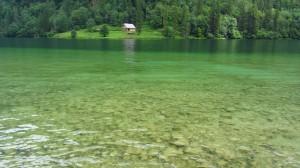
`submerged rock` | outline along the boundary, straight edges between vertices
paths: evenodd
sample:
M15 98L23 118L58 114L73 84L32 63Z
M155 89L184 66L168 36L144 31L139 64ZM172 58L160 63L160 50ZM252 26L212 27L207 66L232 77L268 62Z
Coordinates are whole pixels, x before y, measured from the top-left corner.
M227 159L231 159L235 158L235 154L234 151L229 150L225 149L217 149L216 152L218 155Z
M175 140L172 144L176 145L174 146L180 146L178 147L183 146L188 146L189 144L188 140L184 138L182 138Z
M151 156L157 156L161 153L157 150L155 149L151 149L148 151L148 155Z
M139 155L143 154L143 150L140 148L129 147L128 149L127 147L126 153L133 155Z
M274 155L280 157L285 157L286 155L276 152L273 152Z
M232 137L234 138L230 138L230 141L235 142L237 142L241 140L238 138Z
M235 108L233 107L229 107L225 108L226 113L227 112L231 112L235 111Z
M180 155L184 154L183 153L183 152L176 149L177 148L170 147L168 148L163 152L163 156L166 158L175 156Z
M187 153L193 154L197 154L197 155L202 153L203 151L199 148L201 147L189 147L184 151Z
M237 150L241 152L248 152L246 153L251 152L251 149L245 146L241 146L236 149Z
M172 137L174 141L170 144L172 144L179 147L188 146L189 146L189 142L188 139L183 136L184 135L178 134L172 134Z
M76 145L74 146L81 145L79 143L71 139L66 139L66 140L65 144L70 145Z

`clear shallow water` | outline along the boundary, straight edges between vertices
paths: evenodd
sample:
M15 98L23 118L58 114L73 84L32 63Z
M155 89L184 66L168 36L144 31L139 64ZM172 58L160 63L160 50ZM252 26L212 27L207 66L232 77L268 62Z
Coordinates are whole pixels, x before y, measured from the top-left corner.
M0 39L0 167L119 167L300 167L300 55L300 41L253 41L173 40L169 41L157 40L111 40L107 41L91 40L81 40L77 41L48 39Z

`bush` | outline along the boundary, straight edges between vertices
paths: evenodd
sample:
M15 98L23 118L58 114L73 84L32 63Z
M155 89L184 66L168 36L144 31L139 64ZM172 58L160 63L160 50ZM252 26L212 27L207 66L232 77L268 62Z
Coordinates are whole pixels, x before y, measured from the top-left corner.
M284 29L282 30L280 30L280 36L283 38L289 38L288 32Z
M54 29L57 33L61 33L67 31L70 27L71 26L70 23L71 23L69 18L67 16L65 12L63 11L59 11L59 14L57 15L52 16L50 20L54 28Z
M228 38L233 39L241 39L242 37L241 32L240 34L239 30L235 29L233 29L229 31L228 34Z
M71 36L73 39L77 37L77 32L74 30L71 31Z
M165 27L163 31L164 38L165 37L170 38L174 38L175 36L175 32L173 28L174 27L167 26L169 27Z
M257 33L256 38L261 39L275 39L279 37L279 36L276 32L270 31L268 31L264 29L260 29Z
M300 31L296 28L291 28L290 31L290 38L296 39L300 39Z
M16 37L19 30L19 26L15 23L13 23L8 27L7 36L8 37Z
M208 39L214 39L215 37L212 33L208 33L207 36Z
M99 32L102 37L106 37L109 33L108 25L104 24L103 27L102 25L99 31Z
M204 38L204 34L205 34L203 29L199 28L197 28L196 37L200 38Z
M88 9L84 7L80 7L79 9L76 9L72 11L71 16L72 17L70 17L73 24L73 25L77 26L81 28L85 28L87 20L88 20L89 17L90 19L90 13Z
M78 30L77 31L81 29L80 26L74 26L74 30Z
M50 30L52 31L46 33L46 37L50 38L54 36L55 35L55 31L54 30Z
M87 20L86 26L89 32L93 32L94 31L93 27L96 25L94 19L88 19L88 22Z

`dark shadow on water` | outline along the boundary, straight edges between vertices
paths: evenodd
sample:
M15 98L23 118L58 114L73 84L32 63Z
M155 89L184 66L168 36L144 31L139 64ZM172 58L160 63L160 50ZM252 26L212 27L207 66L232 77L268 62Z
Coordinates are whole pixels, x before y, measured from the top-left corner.
M6 38L2 38L0 41L0 48L38 48L61 49L84 50L111 51L124 51L130 50L130 47L133 47L134 52L166 52L203 53L270 53L270 51L273 53L300 53L300 41L292 40L206 40L184 39L178 40L170 39L144 40L122 39L112 40L108 39L94 40L58 39L34 39L16 38L12 39Z

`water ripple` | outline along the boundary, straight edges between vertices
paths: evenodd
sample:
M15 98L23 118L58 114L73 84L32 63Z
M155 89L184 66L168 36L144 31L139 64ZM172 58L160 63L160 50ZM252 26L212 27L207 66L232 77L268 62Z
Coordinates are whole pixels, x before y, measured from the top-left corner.
M5 141L6 140L13 139L13 137L11 136L0 136L0 141Z
M0 133L4 133L6 134L19 132L24 131L33 130L38 128L40 127L30 124L23 124L25 125L21 125L17 126L20 128L13 128L6 130L0 130Z
M75 135L88 134L96 134L101 132L99 131L74 131L70 132L70 134Z

